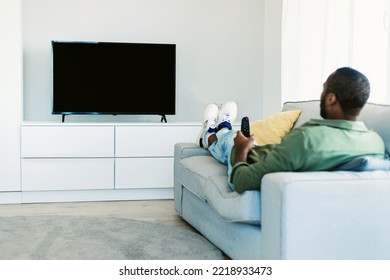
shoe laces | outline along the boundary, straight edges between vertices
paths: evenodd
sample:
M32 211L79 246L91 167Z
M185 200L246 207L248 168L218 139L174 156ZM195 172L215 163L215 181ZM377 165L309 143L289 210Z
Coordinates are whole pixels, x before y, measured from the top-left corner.
M208 123L210 127L214 127L213 128L217 126L218 125L218 121L217 118L212 118L207 121L210 123Z
M230 122L231 121L231 117L230 113L226 112L222 114L222 121L225 121Z

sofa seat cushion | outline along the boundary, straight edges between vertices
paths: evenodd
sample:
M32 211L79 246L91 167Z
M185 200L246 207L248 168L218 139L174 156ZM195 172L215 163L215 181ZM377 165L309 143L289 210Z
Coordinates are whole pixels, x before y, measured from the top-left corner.
M261 215L260 210L260 191L250 191L240 194L231 191L227 183L227 167L217 161L211 156L195 156L181 159L177 165L176 180L187 189L197 196L210 204L221 217L228 221L255 224L259 224Z
M203 189L206 184L209 177L216 175L222 175L227 174L227 166L224 165L215 160L212 156L194 156L180 160L176 167L177 171L175 176L177 181L203 200L206 200Z
M205 187L208 190L204 192L206 199L213 208L218 212L221 217L230 222L238 222L254 224L260 224L261 214L261 191L247 191L241 194L233 191L228 187L227 180L227 175L222 176L214 176L210 177Z

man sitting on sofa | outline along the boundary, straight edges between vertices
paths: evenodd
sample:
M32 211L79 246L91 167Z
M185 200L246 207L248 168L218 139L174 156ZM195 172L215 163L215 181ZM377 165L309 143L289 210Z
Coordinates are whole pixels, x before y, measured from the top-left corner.
M348 67L338 69L330 75L324 84L320 100L320 114L323 119L314 119L293 130L283 138L279 144L266 145L262 146L255 145L255 140L253 136L247 138L239 131L232 130L231 124L237 116L237 106L233 101L227 102L220 107L212 103L207 106L203 115L204 123L197 141L199 145L209 150L214 157L222 163L228 165L229 185L231 189L241 193L248 190L259 190L262 178L266 173L289 171L318 171L331 170L357 157L368 156L383 158L385 151L383 140L378 134L367 129L363 122L357 121L358 115L369 97L370 87L368 79L360 72Z

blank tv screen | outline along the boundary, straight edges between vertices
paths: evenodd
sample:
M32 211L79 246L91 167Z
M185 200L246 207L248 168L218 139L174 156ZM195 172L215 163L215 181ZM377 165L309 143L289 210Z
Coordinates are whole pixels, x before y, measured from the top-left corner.
M148 114L171 115L175 114L176 54L176 45L172 44L119 43L99 42L70 42L52 41L53 61L53 114Z

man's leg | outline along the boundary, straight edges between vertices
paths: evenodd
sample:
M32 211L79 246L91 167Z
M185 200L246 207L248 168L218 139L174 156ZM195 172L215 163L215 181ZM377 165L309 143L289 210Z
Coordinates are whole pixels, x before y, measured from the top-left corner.
M212 135L218 139L218 140L212 143L212 144L209 148L209 150L213 157L221 163L227 165L229 164L231 151L233 147L234 143L234 139L236 135L236 131L232 130L226 131L228 132L218 131L216 134Z
M234 145L234 139L236 135L236 131L232 130L232 125L235 120L237 116L237 106L235 102L229 101L222 105L219 111L219 119L218 130L215 134L209 135L208 141L209 145L209 150L212 155L220 162L228 166L228 183L230 188L234 191L234 186L230 182L230 176L233 168L232 167L230 157L231 159L231 152Z
M234 187L232 183L230 183L230 176L233 168L231 162L231 152L234 145L234 139L236 135L236 131L232 130L227 131L229 132L219 131L215 134L214 135L218 140L213 143L209 148L209 150L213 157L220 162L228 166L228 183L231 190L234 190Z
M208 104L203 114L203 125L196 142L200 146L210 150L211 154L220 162L226 165L230 164L230 156L231 150L234 144L234 139L236 132L232 130L232 125L237 116L237 104L233 101L228 101L220 107L214 103Z
M201 130L197 138L196 143L198 145L206 149L213 143L209 143L208 140L210 136L215 134L218 130L218 119L219 109L218 105L214 103L209 103L211 104L208 104L203 113L202 125Z
M233 101L228 101L220 106L216 112L215 108L216 104L210 104L207 106L203 116L205 123L213 123L213 126L207 130L203 130L204 136L203 142L206 143L210 150L211 146L215 146L210 152L215 155L216 159L222 163L228 164L227 157L228 154L233 146L234 141L235 133L231 133L232 129L232 125L235 120L237 116L237 104ZM209 121L211 117L213 121ZM226 148L229 151L225 151ZM217 123L214 121L217 120Z

